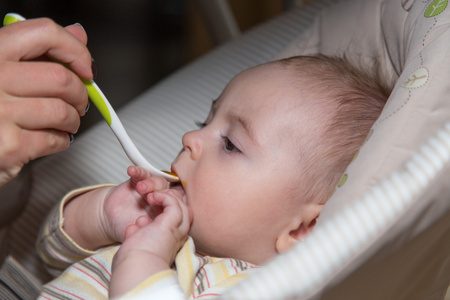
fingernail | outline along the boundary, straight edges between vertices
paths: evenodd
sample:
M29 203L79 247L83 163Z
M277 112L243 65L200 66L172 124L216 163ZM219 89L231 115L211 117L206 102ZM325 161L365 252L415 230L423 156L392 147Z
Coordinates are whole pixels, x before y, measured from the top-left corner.
M88 101L87 107L85 109L85 113L87 113L90 107L90 101Z
M93 58L91 58L92 60L91 68L92 66L93 79L96 79L97 75L97 68L95 62Z
M78 22L73 24L74 25L76 25L79 26L85 33L86 31L83 26L79 23Z
M70 143L71 145L74 141L74 135L70 133L69 132Z

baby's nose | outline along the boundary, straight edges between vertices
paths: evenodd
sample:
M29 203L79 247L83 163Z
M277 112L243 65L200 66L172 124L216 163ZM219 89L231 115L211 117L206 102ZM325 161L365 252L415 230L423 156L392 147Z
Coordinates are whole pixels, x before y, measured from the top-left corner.
M182 152L184 151L188 151L193 159L197 159L201 152L201 144L202 144L199 132L199 130L195 130L197 131L193 131L186 133L183 137L182 141L184 148L183 147Z

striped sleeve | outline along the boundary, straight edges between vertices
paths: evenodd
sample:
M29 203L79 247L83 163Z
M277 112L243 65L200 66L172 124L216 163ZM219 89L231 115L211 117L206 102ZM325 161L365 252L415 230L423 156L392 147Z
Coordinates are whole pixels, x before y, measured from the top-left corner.
M176 256L176 271L171 269L156 273L145 280L119 299L194 299L198 298L207 299L219 298L223 293L249 275L258 267L254 265L235 259L204 256L196 254L195 248L192 238L188 238L188 240ZM107 248L91 256L68 267L58 278L45 285L39 299L107 299L111 277L111 264L119 246Z
M243 279L250 275L258 266L237 259L229 258L221 258L206 256L202 256L196 253L195 245L191 237L190 237L177 255L175 262L177 270L179 284L184 292L186 298L193 299L201 298L204 299L211 299L218 298L227 290L238 283Z
M123 297L120 299L175 299L213 299L218 298L227 290L251 274L258 266L240 260L229 258L218 258L198 255L195 250L195 246L190 236L177 255L175 260L176 270L166 270L158 273L148 278Z
M70 266L58 277L44 286L41 294L38 299L42 300L71 299L98 299L96 300L108 299L109 285L111 278L111 263L114 256L119 246L117 246L104 249L96 254Z
M37 251L41 259L45 264L49 272L55 276L59 275L61 272L72 264L96 253L83 248L78 245L67 235L63 229L63 209L66 203L75 197L85 192L105 186L111 186L111 184L103 184L74 190L65 196L60 203L53 208L41 228L36 244Z
M178 282L176 272L173 270L166 270L155 274L147 279L136 287L131 291L119 299L127 300L130 299L136 300L150 299L171 299L175 300L180 299L186 299L186 298Z
M38 299L40 300L73 299L89 299L104 300L108 299L109 287L111 279L111 266L113 258L119 246L107 248L88 258L74 264L68 268L58 277L44 286L41 294ZM148 299L149 296L152 299L184 299L186 298L178 282L177 276L175 271L169 269L152 275L125 295L119 299Z

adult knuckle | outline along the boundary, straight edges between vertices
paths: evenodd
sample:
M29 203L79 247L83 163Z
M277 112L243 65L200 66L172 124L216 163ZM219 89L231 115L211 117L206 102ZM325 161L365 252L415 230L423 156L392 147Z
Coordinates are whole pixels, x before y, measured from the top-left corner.
M1 91L0 93L0 97L2 97L2 100L0 100L1 104L0 105L0 120L4 121L10 119L14 112L13 102L11 101L5 100L6 96L2 95Z
M63 147L66 146L62 143L60 138L58 138L58 135L52 132L47 133L46 144L47 152L50 153L55 153L63 150L67 147Z
M6 162L11 155L12 154L16 152L16 151L19 147L19 143L17 139L14 135L8 134L3 134L0 138L0 144L2 145L0 149L1 156Z
M44 17L42 18L36 19L36 23L37 23L35 27L37 30L45 32L45 33L50 35L51 37L55 35L57 31L57 25L53 20L49 18Z
M47 136L47 145L48 149L53 150L57 150L59 145L58 141L55 135L50 133Z
M60 100L56 100L54 103L54 116L58 123L61 123L67 121L70 115L68 106L64 101Z
M52 70L55 83L56 84L62 88L67 88L65 87L69 86L72 81L72 79L71 72L66 68L60 64L53 64L53 66Z
M21 149L21 146L18 135L14 132L7 131L9 132L2 132L0 136L0 157L2 157L3 162L10 166L15 165L18 158L19 160L20 156L19 150Z
M11 63L10 62L0 61L0 70L3 70L3 72L0 72L0 84L4 85L3 84L4 82L8 82L6 81L11 75L11 74L8 70L9 67Z
M80 91L78 92L79 98L79 102L78 100L79 105L79 109L80 109L82 114L85 114L86 112L86 107L88 104L89 99L88 94L88 92L84 84L80 81L78 85L79 86L78 90Z

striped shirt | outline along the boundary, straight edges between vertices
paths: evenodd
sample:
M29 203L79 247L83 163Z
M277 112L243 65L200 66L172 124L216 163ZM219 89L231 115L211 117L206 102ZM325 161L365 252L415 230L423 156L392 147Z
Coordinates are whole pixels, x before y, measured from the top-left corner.
M99 187L95 186L74 191L65 196L59 205L53 209L42 228L37 244L38 252L52 274L60 274L57 278L45 285L39 299L107 299L111 274L111 266L112 260L119 246L109 247L97 252L89 251L78 246L62 229L63 218L62 213L64 205L67 201L77 195ZM169 289L187 299L208 299L217 297L230 287L249 275L258 266L242 261L229 258L220 258L198 255L195 251L195 246L191 237L186 242L175 258L174 268L157 273L147 279L123 297L137 299L140 295L155 296L160 292Z

